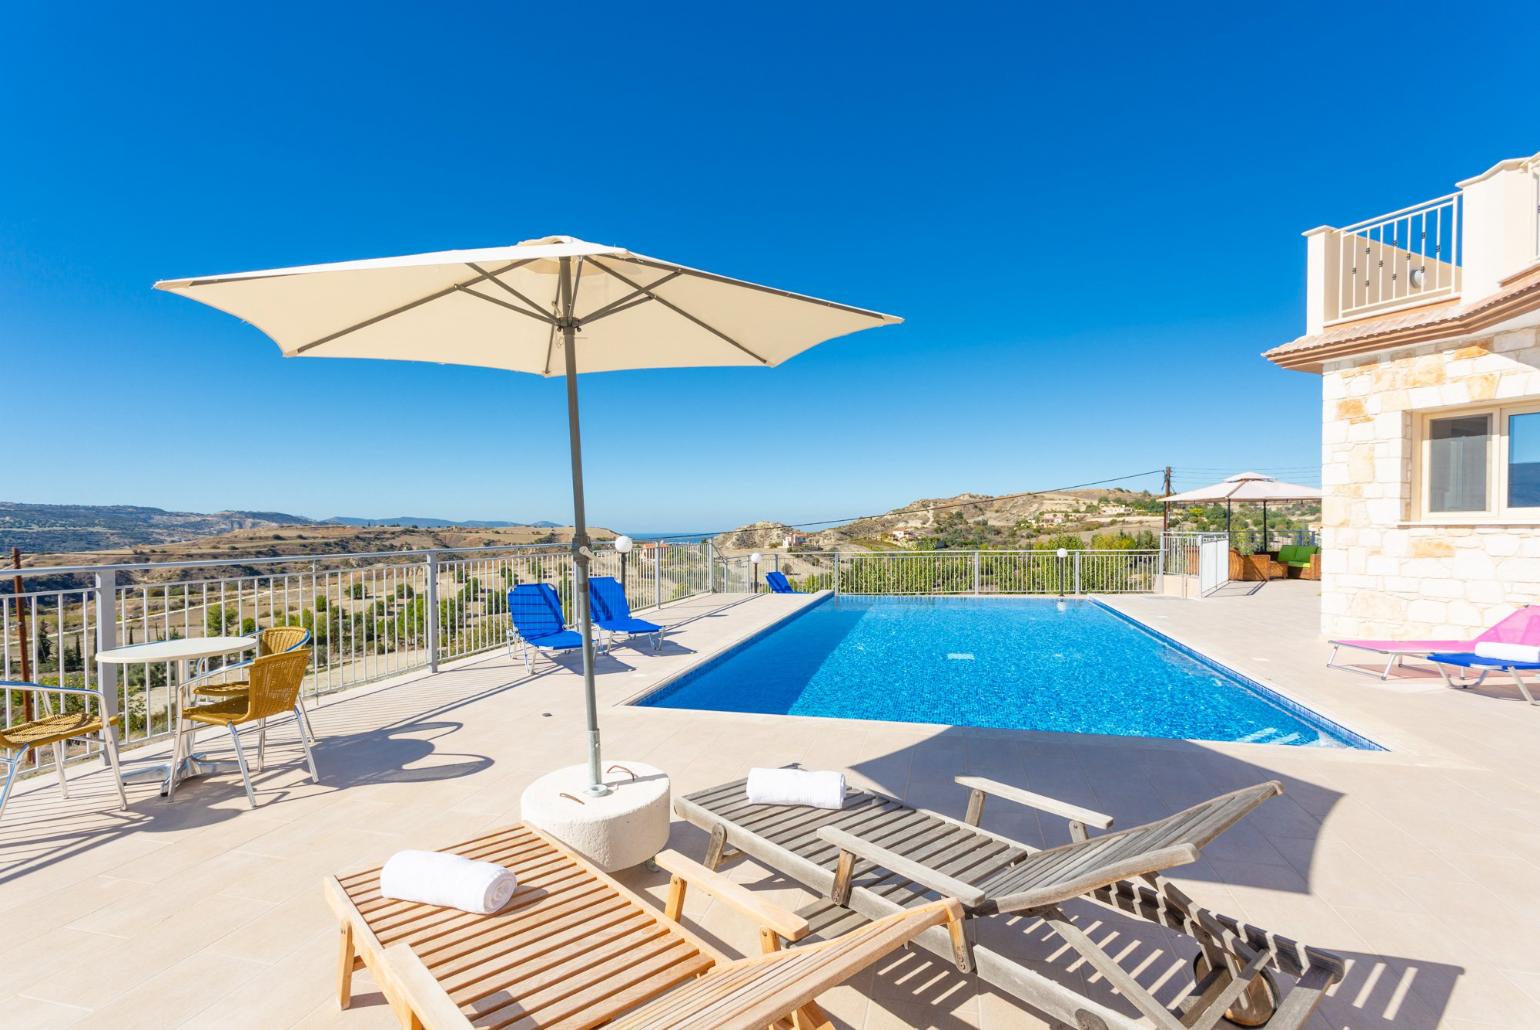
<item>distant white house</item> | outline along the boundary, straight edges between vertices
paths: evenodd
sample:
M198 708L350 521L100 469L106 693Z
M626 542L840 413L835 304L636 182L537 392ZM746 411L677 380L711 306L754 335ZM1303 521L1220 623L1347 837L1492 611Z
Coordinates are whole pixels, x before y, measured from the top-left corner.
M1037 519L1038 522L1044 525L1051 526L1061 525L1067 521L1067 516L1064 512L1051 511L1040 513Z
M1517 606L1540 601L1540 206L1540 156L1504 160L1447 195L1341 228L1324 226L1308 231L1306 333L1266 354L1277 365L1322 376L1322 627L1327 636L1468 638Z
M893 529L890 533L890 537L893 541L898 543L911 542L918 539L918 535L916 531L907 527L900 527Z
M1131 514L1132 509L1126 505L1113 503L1100 505L1099 514L1103 516L1121 516Z

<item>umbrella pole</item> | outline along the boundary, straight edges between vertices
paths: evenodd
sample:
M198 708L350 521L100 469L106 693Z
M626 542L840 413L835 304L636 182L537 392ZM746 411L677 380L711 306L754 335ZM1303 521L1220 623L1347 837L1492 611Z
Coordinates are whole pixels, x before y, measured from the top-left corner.
M573 317L573 297L570 258L562 258L560 284L563 313L560 326L563 338L574 510L574 532L572 547L575 574L574 599L582 640L582 660L586 722L588 737L589 794L606 795L610 789L602 782L600 732L598 727L591 614L589 600L589 562L591 555L587 540L582 467L575 345L576 326Z

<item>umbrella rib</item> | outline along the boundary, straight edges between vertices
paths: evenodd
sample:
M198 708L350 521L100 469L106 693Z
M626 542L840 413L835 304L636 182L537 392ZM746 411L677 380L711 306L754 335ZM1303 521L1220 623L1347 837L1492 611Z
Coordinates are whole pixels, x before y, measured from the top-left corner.
M296 348L294 354L301 354L364 328L460 291L464 288L527 263L532 259L527 259L513 262L496 272L485 272L472 279L465 282L453 284L445 288L354 324Z
M707 280L746 288L786 298L886 321L894 320L902 321L889 315L874 311L763 285L643 257L633 254L625 259L639 265L659 269L673 269L683 274Z
M647 293L648 290L653 290L684 273L677 269L651 283L646 289L639 289L597 309L585 316L581 317L579 321L586 324L652 299Z
M545 314L540 305L523 293L501 280L495 274L489 276L490 281L519 300L535 313L531 316L547 322L553 321L552 316ZM468 267L480 272L485 271L474 263L468 263ZM527 310L525 314L531 314Z
M461 287L461 291L466 294L499 306L544 323L551 323L550 317L538 312L532 312L518 305L499 298L486 295L468 287Z
M650 288L640 286L623 275L595 258L592 262L603 271L631 287L644 293L654 301L683 318L718 337L766 366L770 364L768 360L737 341L730 336L669 301L653 293Z

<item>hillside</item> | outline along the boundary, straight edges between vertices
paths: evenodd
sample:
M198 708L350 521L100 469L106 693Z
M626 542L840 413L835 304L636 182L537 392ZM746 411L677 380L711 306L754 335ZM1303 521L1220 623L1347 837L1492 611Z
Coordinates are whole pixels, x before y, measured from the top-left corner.
M755 522L718 536L713 543L726 554L783 547L788 537L797 549L824 550L936 545L955 546L1019 547L1047 536L1070 533L1088 537L1099 532L1135 532L1160 529L1160 506L1154 494L1117 489L1085 489L1073 491L1001 496L967 493L947 498L922 498L881 515L810 533L800 533L780 522Z
M191 540L114 549L25 555L24 566L54 566L154 562L231 561L276 555L320 556L432 548L450 549L495 546L567 543L571 538L571 527L550 528L522 526L482 528L466 527L433 528L369 527L314 524L299 526L272 526L241 530ZM206 574L206 569L165 570L139 579L150 582L193 578ZM590 527L590 536L599 541L612 539L615 534L604 528Z
M395 527L401 529L530 529L536 535L559 526L551 522L526 523L470 520L459 522L447 519L405 516L379 519L337 516L325 521L280 512L226 511L207 513L169 511L157 508L125 505L52 505L0 501L0 546L7 556L12 547L19 547L27 555L59 555L109 551L122 552L254 531L333 526L353 528Z

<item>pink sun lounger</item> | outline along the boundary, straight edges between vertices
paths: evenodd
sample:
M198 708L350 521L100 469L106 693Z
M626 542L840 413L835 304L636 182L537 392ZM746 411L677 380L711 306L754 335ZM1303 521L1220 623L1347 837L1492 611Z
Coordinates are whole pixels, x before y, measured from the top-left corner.
M1377 640L1361 639L1328 641L1334 647L1327 666L1374 676L1382 680L1388 679L1394 668L1408 657L1425 658L1432 653L1473 652L1477 643L1490 642L1516 643L1540 647L1540 607L1526 605L1498 622L1473 639L1465 640ZM1344 648L1387 656L1386 664L1381 672L1350 665L1337 664L1338 652Z

